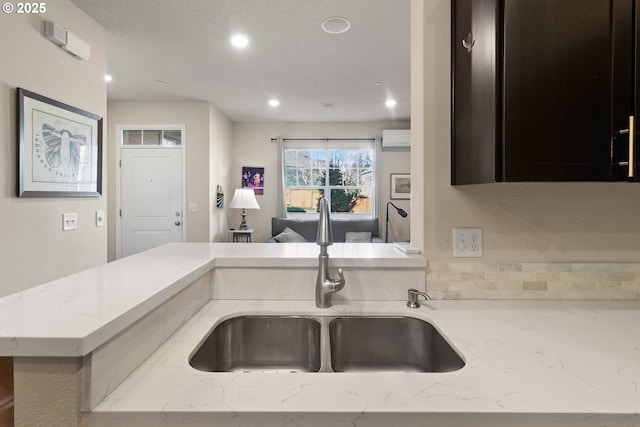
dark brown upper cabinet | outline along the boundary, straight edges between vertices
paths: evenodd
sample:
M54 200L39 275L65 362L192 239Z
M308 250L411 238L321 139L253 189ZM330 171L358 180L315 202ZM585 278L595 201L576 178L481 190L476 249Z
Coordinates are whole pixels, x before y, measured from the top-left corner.
M637 153L633 120L635 115L638 83L636 73L638 13L635 0L452 0L452 184L539 181L603 181L636 180Z

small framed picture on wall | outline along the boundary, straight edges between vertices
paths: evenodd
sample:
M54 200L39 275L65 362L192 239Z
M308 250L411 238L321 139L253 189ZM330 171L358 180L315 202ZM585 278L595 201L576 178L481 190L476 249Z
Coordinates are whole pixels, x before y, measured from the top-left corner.
M411 187L411 179L410 174L404 173L391 173L390 194L390 199L410 199Z
M264 167L242 167L242 188L250 188L254 189L254 194L263 194L264 186Z

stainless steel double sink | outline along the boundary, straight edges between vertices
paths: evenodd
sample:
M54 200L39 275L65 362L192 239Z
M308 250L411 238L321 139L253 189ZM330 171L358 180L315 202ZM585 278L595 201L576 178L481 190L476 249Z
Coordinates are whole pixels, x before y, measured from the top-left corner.
M189 361L191 366L202 371L215 372L355 372L388 371L411 372L449 372L461 369L465 363L463 359L434 326L424 320L405 316L343 316L337 317L274 315L248 315L230 318L217 325L194 352Z

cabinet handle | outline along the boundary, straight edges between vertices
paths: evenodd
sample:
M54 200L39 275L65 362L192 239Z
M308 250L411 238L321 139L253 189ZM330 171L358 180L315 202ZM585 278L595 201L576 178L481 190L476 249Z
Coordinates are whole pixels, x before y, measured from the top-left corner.
M635 120L634 116L629 116L629 151L628 174L628 178L631 182L634 178L634 156L635 124Z
M474 38L472 33L468 33L467 38L463 40L462 41L462 45L467 51L467 53L471 53L472 50L476 42Z
M634 165L635 131L635 116L629 116L629 125L628 129L622 129L615 133L615 136L629 134L629 161L625 161L617 162L618 166L628 166L628 172L627 177L629 181L634 181Z

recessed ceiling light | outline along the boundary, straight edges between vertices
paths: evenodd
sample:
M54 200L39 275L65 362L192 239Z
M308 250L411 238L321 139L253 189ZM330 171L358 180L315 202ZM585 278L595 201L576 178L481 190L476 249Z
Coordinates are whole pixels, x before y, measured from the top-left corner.
M249 42L249 40L247 36L240 34L236 34L231 37L231 41L232 45L238 48L244 48L248 46Z
M397 103L396 102L396 101L392 99L388 99L385 103L386 106L390 108L395 107Z
M111 75L106 75L105 74L104 79L106 82L111 82L113 79Z
M382 86L383 84L382 82L378 81L374 83L376 84L374 85L378 86Z
M155 80L154 83L158 85L163 85L165 82L162 80Z
M330 102L324 102L320 105L325 108L330 108L334 107L334 103Z
M275 107L279 106L280 103L279 100L275 99L270 99L268 102L268 103L271 107Z
M326 19L322 22L321 27L325 32L332 34L338 34L346 32L350 29L351 25L350 21L346 18L342 17L331 17Z

